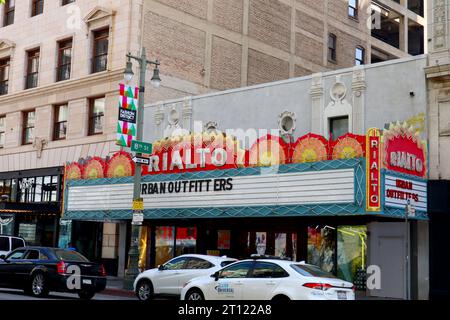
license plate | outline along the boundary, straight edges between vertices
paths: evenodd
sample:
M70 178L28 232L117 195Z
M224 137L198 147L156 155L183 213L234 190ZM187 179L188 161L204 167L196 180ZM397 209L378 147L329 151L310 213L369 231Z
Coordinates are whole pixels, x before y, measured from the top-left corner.
M91 285L92 284L92 280L88 279L84 279L83 278L82 283L85 284Z
M338 291L337 294L339 300L347 300L347 295L345 291Z

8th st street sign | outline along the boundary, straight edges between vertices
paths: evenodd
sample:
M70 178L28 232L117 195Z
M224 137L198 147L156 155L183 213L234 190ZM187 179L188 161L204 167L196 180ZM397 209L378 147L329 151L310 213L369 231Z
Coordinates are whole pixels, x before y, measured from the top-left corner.
M131 144L131 151L133 152L147 154L151 154L152 152L152 144L135 140L133 140Z

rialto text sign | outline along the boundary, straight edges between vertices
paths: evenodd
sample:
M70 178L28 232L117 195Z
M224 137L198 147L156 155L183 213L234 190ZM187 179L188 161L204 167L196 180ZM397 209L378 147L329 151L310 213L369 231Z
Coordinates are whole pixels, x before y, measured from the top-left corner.
M383 153L383 162L386 169L420 177L426 177L427 172L426 155L426 142L420 140L420 137L410 128L409 128L404 124L399 124L393 125L392 123L389 129L384 131L383 136L383 144L384 148Z
M381 205L380 178L380 164L381 142L380 131L377 129L373 128L368 131L367 137L366 148L366 207L367 211L380 211Z

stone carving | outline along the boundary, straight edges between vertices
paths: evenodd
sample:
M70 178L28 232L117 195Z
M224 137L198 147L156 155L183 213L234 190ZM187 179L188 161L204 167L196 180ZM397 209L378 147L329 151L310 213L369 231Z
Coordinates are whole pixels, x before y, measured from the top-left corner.
M164 131L164 137L177 136L185 135L190 133L188 131L183 129L180 124L180 115L178 111L175 107L176 106L172 106L169 112L168 117L168 125Z
M218 123L214 121L210 121L205 124L204 129L207 132L216 132L218 128Z
M163 106L161 102L157 107L157 111L155 113L155 123L158 127L159 126L161 125L163 120L164 120L164 113L162 109Z
M40 159L42 155L42 151L43 151L45 145L47 145L47 140L43 138L37 137L35 137L33 144L33 148L36 150L37 154L37 158L39 158Z
M336 83L331 87L330 92L331 99L332 99L334 103L342 103L342 102L346 96L347 92L347 89L344 83L340 82L340 79L337 79Z
M192 98L191 96L187 97L183 100L182 114L183 120L182 126L188 130L191 130L192 125L191 125L193 113Z
M296 128L296 114L292 112L288 111L283 111L279 116L278 123L281 135L292 135Z
M331 100L324 110L323 125L324 130L323 135L329 137L330 132L329 123L329 119L338 117L347 116L349 124L348 132L352 132L353 128L352 124L353 120L353 108L351 104L345 99L347 95L347 88L345 84L341 81L340 76L336 76L336 81L330 89L330 94Z
M433 17L432 21L433 29L433 45L434 49L441 49L446 47L447 45L446 41L447 37L446 32L448 25L447 14L448 16L448 10L447 8L448 4L446 0L433 0Z

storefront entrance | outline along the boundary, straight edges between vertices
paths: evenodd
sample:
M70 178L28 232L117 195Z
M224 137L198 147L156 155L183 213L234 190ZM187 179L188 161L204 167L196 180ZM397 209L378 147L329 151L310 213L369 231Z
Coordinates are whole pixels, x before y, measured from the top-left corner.
M100 262L102 255L102 243L103 227L103 223L98 222L80 221L73 221L72 224L71 239L70 246L76 248L76 250L92 261Z
M141 231L141 268L146 269L158 266L179 255L193 253L226 256L241 259L249 258L253 254L262 254L289 258L295 261L304 261L319 266L324 270L334 274L343 279L354 282L359 290L365 290L365 281L364 277L367 258L367 225L363 223L358 225L353 225L349 223L336 224L337 219L330 219L330 225L326 224L319 220L315 224L311 218L285 218L276 222L272 219L244 219L198 220L182 224L176 222L163 224L147 220Z

